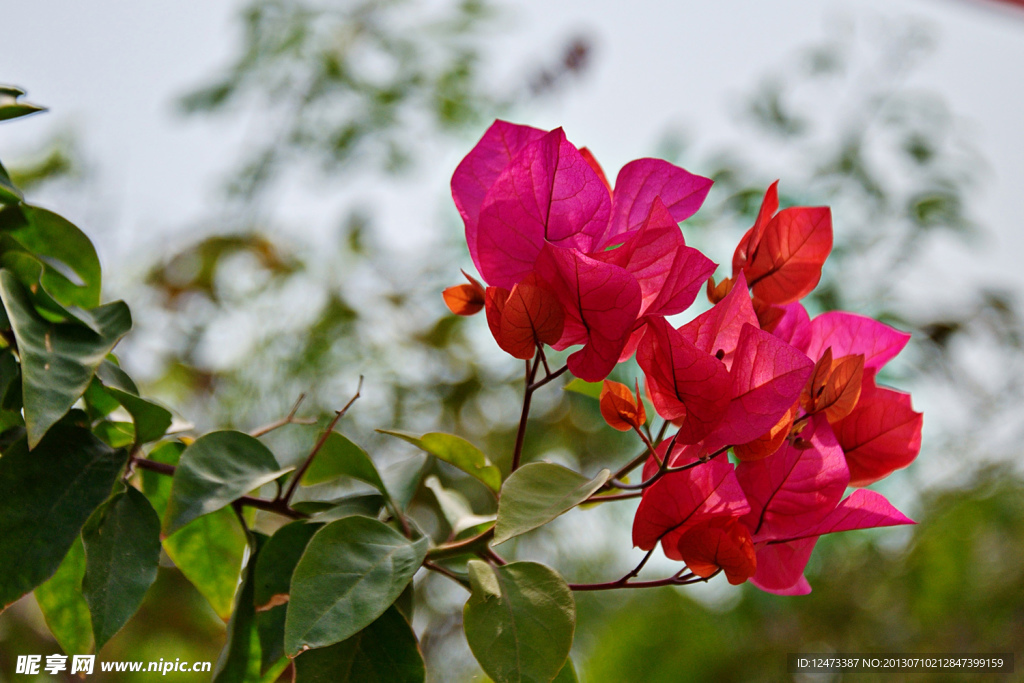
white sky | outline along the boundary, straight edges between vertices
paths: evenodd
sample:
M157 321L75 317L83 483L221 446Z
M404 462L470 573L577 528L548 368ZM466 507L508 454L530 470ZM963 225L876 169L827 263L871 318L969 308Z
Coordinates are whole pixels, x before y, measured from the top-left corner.
M797 49L830 35L827 26L838 19L922 17L933 25L939 46L917 74L914 82L942 94L990 165L991 174L972 208L981 221L997 229L998 240L991 244L991 271L1019 273L1016 256L1024 246L1024 233L1019 228L1019 198L1024 179L1024 12L991 3L962 0L822 0L686 2L567 0L557 3L534 1L505 4L510 19L493 44L499 72L537 63L538 55L553 55L569 36L581 33L594 37L597 51L589 73L555 100L536 107L527 123L541 127L564 126L573 140L594 150L611 174L626 160L649 153L666 128L681 126L721 145L730 133L729 120L739 100L768 69L780 65ZM99 195L91 209L61 205L62 196L36 196L37 201L65 213L97 239L104 260L120 260L116 245L137 234L147 243L200 217L217 197L217 182L232 160L239 141L237 132L221 123L179 117L172 106L178 96L208 79L227 62L238 36L234 0L180 0L174 3L141 3L130 0L37 0L4 4L4 38L0 46L0 80L27 88L31 100L47 105L52 112L0 128L0 155L9 160L57 130L72 128L82 143ZM464 149L453 145L430 173L418 179L416 191L444 203L448 176Z

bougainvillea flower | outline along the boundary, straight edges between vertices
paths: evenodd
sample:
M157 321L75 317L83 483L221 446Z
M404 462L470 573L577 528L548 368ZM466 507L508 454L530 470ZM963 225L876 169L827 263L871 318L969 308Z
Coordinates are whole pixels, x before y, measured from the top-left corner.
M706 579L721 569L725 573L730 584L738 585L744 582L754 574L756 569L756 553L749 529L733 517L713 519L693 527L680 536L677 546L678 553L691 572Z
M814 289L820 279L822 266L832 249L831 213L828 207L790 207L770 216L778 208L777 187L774 183L767 192L756 222L740 241L733 259L734 275L744 272L755 297L768 304L787 304L801 299Z
M687 246L677 222L659 197L655 196L648 215L637 231L619 247L594 255L597 259L620 266L634 276L641 287L642 297L640 316L667 316L683 312L693 303L703 284L714 271L716 265L698 250Z
M486 296L487 318L493 335L500 347L514 357L525 360L532 359L539 344L552 344L562 337L565 320L565 315L556 295L548 285L535 274L530 274L509 291L496 287L487 288Z
M736 278L735 285L728 294L710 309L679 328L679 332L697 348L722 360L727 368L731 368L735 351L739 342L740 333L744 325L748 324L756 327L758 323L746 285L743 273Z
M911 463L920 452L923 415L913 410L909 394L882 387L875 387L872 379L866 382L868 390L851 413L834 425L835 434L845 453L850 473L850 486L866 486Z
M831 347L834 357L860 354L864 355L864 369L878 370L901 351L910 339L910 335L868 317L841 311L833 311L816 316L809 324L809 338L806 353L813 359L820 358L826 348Z
M756 439L744 444L739 444L734 447L733 451L739 461L753 461L765 458L779 450L789 435L798 411L798 405L794 404L770 430Z
M810 593L811 588L802 573L820 535L853 530L911 524L915 523L900 512L877 492L862 489L856 491L841 502L821 521L788 538L782 538L762 543L755 538L757 568L751 582L763 590L781 595L797 595Z
M811 334L810 318L804 306L798 302L795 302L778 307L783 313L770 328L761 327L798 349L806 353L809 347ZM812 356L812 360L818 359Z
M646 384L657 412L665 419L682 421L677 439L678 444L691 444L702 440L718 423L729 404L731 380L725 364L714 356L698 348L662 318L652 318L636 353L637 361L645 374Z
M479 269L480 262L477 253L477 228L480 210L488 191L519 151L545 135L545 131L498 120L491 125L477 144L456 168L451 183L454 202L465 224L467 242L472 259Z
M910 335L867 317L839 311L825 313L810 320L800 303L786 305L786 313L772 334L806 351L807 355L824 371L824 356L864 358L859 389L856 380L859 361L848 361L843 371L836 376L832 390L836 402L827 414L846 456L851 475L851 485L860 486L870 484L907 465L918 455L921 443L922 414L913 411L909 395L876 386L874 378L878 370L899 353L909 340ZM825 401L817 400L812 408L821 409ZM829 366L838 369L834 360Z
M564 309L566 316L565 327L561 338L551 345L558 351L582 343L584 348L572 354L567 361L569 369L576 377L593 382L602 380L614 368L628 340L641 305L641 291L636 279L623 268L594 259L575 250L546 245L536 265L537 272L555 291Z
M477 268L488 284L510 287L531 271L545 244L571 248L584 254L596 251L607 233L612 201L605 185L579 152L566 138L562 129L557 129L523 148L500 174L488 192L481 207L477 229Z
M801 352L770 334L746 322L742 327L730 372L729 402L720 420L704 440L704 452L712 453L723 447L746 443L758 438L777 424L796 402L813 369L813 363Z
M567 315L566 328L555 349L581 344L585 347L569 358L570 371L588 381L601 380L624 355L640 316L678 313L691 303L714 265L699 252L685 245L677 224L698 210L712 182L660 160L642 159L629 163L621 170L611 193L605 175L591 154L582 152L569 142L560 128L548 133L497 121L459 166L452 179L452 193L464 221L470 253L483 279L490 285L510 290L530 273L536 273L556 291Z
M685 220L697 212L703 203L713 183L710 179L696 175L660 159L644 158L627 163L620 171L615 182L611 222L601 248L612 246L623 241L642 225L649 215L651 206L655 198L659 198L677 223Z
M603 383L600 399L600 411L606 422L615 429L621 431L628 431L632 429L639 429L646 421L646 411L640 393L639 386L637 381L635 398L628 386L606 379Z
M449 309L456 315L467 316L476 315L485 305L485 289L475 278L462 271L469 283L446 288L442 293L445 302Z
M741 462L736 469L736 474L752 509L742 520L752 531L755 542L795 537L825 518L838 504L849 481L849 474L841 448L824 416L818 415L810 418L809 424L802 434L803 444L787 443L770 457L755 462Z
M864 370L864 358L862 354L844 356L833 360L830 346L818 361L810 377L801 394L800 403L806 414L824 413L829 422L833 424L849 414L857 404L861 394Z
M754 224L741 238L734 252L732 263L732 275L736 276L751 264L753 255L763 236L764 231L771 219L778 210L779 204L777 187L779 181L775 180L769 187L766 192Z
M688 469L668 473L646 488L635 516L632 535L634 545L645 550L653 549L660 540L664 551L670 559L681 560L678 547L679 538L688 530L698 524L719 517L741 517L749 511L750 507L738 482L733 465L723 458L717 458ZM672 463L685 464L672 455Z

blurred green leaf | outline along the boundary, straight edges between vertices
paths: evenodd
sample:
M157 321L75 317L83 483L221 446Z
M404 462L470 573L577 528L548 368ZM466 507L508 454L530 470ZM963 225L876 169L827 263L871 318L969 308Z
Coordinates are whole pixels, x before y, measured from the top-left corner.
M0 121L7 120L32 114L46 110L47 108L27 102L19 100L26 92L22 89L12 86L0 85Z
M60 419L85 392L97 367L120 339L131 327L131 316L124 302L111 303L91 310L103 331L99 334L76 324L48 322L39 316L21 285L10 272L3 270L0 274L0 293L17 342L22 368L23 399L30 447L35 447L48 429Z
M165 535L173 533L193 520L223 507L254 489L273 481L293 468L281 468L272 452L257 439L245 433L234 431L221 431L206 434L187 447L181 456L174 478L162 529Z
M428 539L410 540L379 521L354 515L328 524L313 537L293 573L285 634L285 652L292 657L307 648L325 647L350 638L377 619L400 595L421 565L427 551Z
M246 544L245 536L231 508L224 508L194 520L163 541L164 550L179 569L208 601L221 618L227 620L231 613L232 605Z
M32 452L25 441L19 441L6 450L0 460L0 557L6 558L0 565L0 607L5 607L49 578L57 569L93 510L106 500L126 460L126 452L112 449L97 439L87 430L74 426L59 425L54 427Z
M12 181L5 168L0 163L0 204L13 204L17 203L23 199L23 195Z
M601 382L587 382L578 378L575 378L563 387L563 390L575 393L595 399L600 399L603 383Z
M451 528L453 534L457 535L466 530L484 524L494 522L496 515L478 515L474 513L468 500L458 491L444 488L439 479L432 475L427 478L425 484L433 493L444 516Z
M81 539L76 539L54 575L44 583L35 589L34 594L48 626L60 646L67 655L86 654L92 649L93 641L89 608L82 596L83 576L86 570L86 560Z
M404 432L378 429L378 432L402 439L471 475L478 479L496 493L501 487L501 474L499 469L493 465L484 453L474 445L458 436L444 433L434 432L418 436Z
M127 422L122 422L102 421L93 428L93 433L103 441L114 448L124 448L130 446L135 440L134 428L132 424Z
M578 683L578 680L574 664L570 657L555 678L552 683Z
M547 523L581 503L605 484L611 476L610 470L603 469L593 480L560 465L541 462L524 465L510 475L502 487L497 516L494 544L499 544Z
M543 565L531 562L518 562L496 567L478 560L471 560L468 565L472 593L464 608L464 628L471 650L485 672L497 683L539 683L552 681L566 664L573 639L576 617L573 595L564 581L555 571Z
M416 454L416 455L393 464L384 470L382 477L393 501L401 510L406 509L419 488L424 475L431 463L430 458L425 454Z
M87 565L82 590L90 611L97 652L137 611L146 593L156 578L161 546L159 537L160 521L151 504L141 492L129 486L96 511L83 528L82 537L85 545Z
M333 646L306 651L295 659L296 672L295 683L422 683L425 679L424 663L417 646L416 638L410 626L395 607L391 607L381 616L360 632Z

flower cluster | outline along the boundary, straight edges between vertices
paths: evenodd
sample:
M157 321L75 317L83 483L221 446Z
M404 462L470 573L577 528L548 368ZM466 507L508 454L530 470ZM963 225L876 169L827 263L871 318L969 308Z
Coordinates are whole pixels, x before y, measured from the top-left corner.
M621 168L613 188L589 150L571 145L560 128L550 132L497 121L458 167L452 179L453 197L465 223L469 251L486 288L474 279L445 291L451 310L467 316L483 309L498 345L514 357L530 360L544 344L560 350L579 345L566 364L574 376L593 382L606 378L616 364L636 355L654 411L677 430L652 447L641 482L642 496L633 525L633 544L683 562L698 577L723 571L732 584L750 580L764 590L787 595L809 592L803 571L818 536L837 531L912 523L876 492L860 489L843 499L846 488L866 486L909 464L919 452L922 416L912 410L909 395L876 385L875 374L905 346L909 336L874 320L846 312L829 312L811 319L799 301L815 288L832 247L831 214L823 206L779 209L777 183L769 187L755 223L741 239L732 258L732 276L716 284L712 276L717 265L685 242L678 224L700 209L712 182L659 159L638 159ZM635 401L627 387L606 381L602 412L613 427L641 432L646 416L638 387ZM705 284L713 307L677 329L665 318L688 309Z

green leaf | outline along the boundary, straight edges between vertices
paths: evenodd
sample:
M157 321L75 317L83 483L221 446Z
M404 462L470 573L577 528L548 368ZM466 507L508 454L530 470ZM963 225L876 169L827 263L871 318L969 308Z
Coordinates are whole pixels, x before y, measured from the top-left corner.
M5 168L0 163L0 204L15 204L23 199L23 194L15 185L8 174Z
M444 488L439 479L432 475L427 478L425 484L433 493L445 518L451 527L453 533L457 535L463 531L495 521L495 515L478 515L474 513L467 499L457 491Z
M387 430L376 430L379 432L400 438L412 444L442 460L477 478L496 493L501 488L501 474L499 469L493 465L482 451L466 440L454 435L436 432L425 434L419 437L403 432Z
M96 425L93 430L94 434L107 444L114 448L122 448L130 446L134 441L134 428L132 424L128 422L117 422L103 421Z
M294 570L313 535L320 529L321 525L308 523L303 521L296 521L285 525L276 531L261 551L255 567L254 599L257 610L265 611L276 605L283 605L288 601L290 583Z
M384 498L377 494L357 494L333 500L331 507L314 512L307 523L327 523L353 515L360 515L368 517L377 517L384 503Z
M267 540L265 535L254 532L255 546L254 555L250 556L236 599L232 615L227 627L226 642L214 667L212 683L240 683L259 679L260 672L259 642L256 638L255 623L255 610L253 601L256 565Z
M62 424L54 427L32 452L24 440L16 442L0 458L0 556L0 608L5 607L46 580L56 571L90 515L108 496L127 459L125 451L116 451L94 437L88 430Z
M262 677L258 679L260 683L276 683L281 676L293 661L286 657L282 657L270 666L264 668Z
M5 210L1 222L5 235L14 239L33 257L42 263L42 271L38 278L45 291L62 305L91 309L100 304L102 273L100 263L94 247L88 237L78 228L62 217L45 209L22 204L15 209Z
M231 613L232 605L246 544L245 536L231 508L224 508L193 521L163 541L164 550L179 569L208 601L221 618L227 620Z
M576 377L562 388L565 391L576 393L580 395L599 400L603 384L602 382L587 382Z
M257 439L245 433L234 431L221 431L204 435L188 446L182 454L174 477L163 525L163 534L169 535L195 519L225 506L256 488L273 481L293 468L281 468L271 451Z
M400 509L405 510L418 490L424 475L431 463L431 459L426 454L418 453L411 457L393 464L381 473L392 500Z
M167 409L153 402L130 393L111 387L105 387L106 391L125 408L133 418L135 441L140 444L148 443L162 438L173 421L172 413Z
M11 86L0 86L0 121L7 120L47 110L45 108L22 100L18 99L26 93L22 89Z
M105 387L115 388L135 395L139 395L139 391L137 386L128 374L121 369L118 365L111 361L112 356L109 357L103 361L97 369L96 376Z
M517 562L495 568L482 561L471 560L468 564L472 593L464 608L464 627L471 650L485 672L497 683L549 683L561 671L567 660L572 643L576 619L574 598L564 580L553 570L543 565L530 562Z
M412 629L396 608L391 607L380 617L360 632L341 642L325 648L313 649L303 653L295 659L295 683L422 683L425 679L425 667Z
M593 480L560 465L548 463L530 463L516 470L503 485L499 502L494 543L498 544L545 524L584 501L609 480L611 472L604 468Z
M102 329L100 334L79 325L70 323L52 323L39 316L21 285L11 273L3 269L0 273L0 294L15 335L21 360L23 400L30 448L34 448L50 427L63 417L89 386L96 369L117 342L131 327L131 318L127 306L121 301L95 308L92 312Z
M123 493L116 494L109 502L94 513L85 526L82 533L86 554L86 572L82 589L90 611L97 652L137 611L146 593L156 578L161 548L159 537L160 521L151 504L141 492L128 486Z
M76 539L53 577L35 589L34 593L48 627L61 647L67 655L86 654L92 649L93 633L90 624L90 615L88 606L82 596L82 586L86 565L86 561L81 540Z
M422 538L413 542L379 521L364 517L352 516L328 524L313 537L293 573L285 632L285 651L291 657L309 648L325 647L350 638L376 620L400 595L421 565L428 547L428 539Z
M164 517L171 490L172 478L163 474L140 468L142 490L161 519ZM177 465L186 446L179 441L169 441L160 444L153 448L148 455L148 459L158 462L171 465Z
M268 610L256 612L255 619L257 634L261 655L261 661L260 666L261 672L266 672L272 669L276 662L283 658L289 661L284 655L284 633L287 605L278 605Z
M306 485L313 485L330 481L342 476L349 476L369 484L381 492L386 493L384 484L373 462L363 449L338 432L331 432L309 468L304 475L301 484Z
M555 678L552 683L578 683L578 679L572 659L569 658L559 673Z

